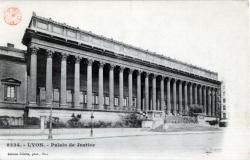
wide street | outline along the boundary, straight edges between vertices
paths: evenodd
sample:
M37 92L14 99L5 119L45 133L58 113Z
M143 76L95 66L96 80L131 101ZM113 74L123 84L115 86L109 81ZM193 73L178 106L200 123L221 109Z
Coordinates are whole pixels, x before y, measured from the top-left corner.
M215 132L213 133L178 134L172 135L154 135L122 137L105 138L64 140L0 140L0 159L56 159L55 157L59 158L72 159L83 157L85 157L84 159L92 158L111 159L123 159L132 158L139 159L143 157L143 159L189 159L189 156L197 156L205 159L214 154L221 152L223 140L223 132Z

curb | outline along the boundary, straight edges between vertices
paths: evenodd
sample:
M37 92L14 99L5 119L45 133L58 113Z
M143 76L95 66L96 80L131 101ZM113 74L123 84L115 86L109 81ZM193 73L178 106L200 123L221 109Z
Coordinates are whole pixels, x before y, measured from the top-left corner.
M90 136L75 138L55 138L51 140L75 140L90 139L94 139L111 138L129 137L147 136L168 135L180 135L197 134L217 133L221 133L225 132L220 130L218 131L195 131L189 132L191 131L177 132L145 132L148 134L139 134L137 133L129 135L118 135L108 136L104 136L88 137ZM48 135L46 134L42 134L44 135L30 135L25 137L27 138L13 138L16 136L0 136L0 140L49 140L47 139ZM44 138L38 137L35 136L44 136ZM21 136L23 135L19 135L17 136ZM1 138L4 137L6 138ZM55 134L54 136L56 136Z

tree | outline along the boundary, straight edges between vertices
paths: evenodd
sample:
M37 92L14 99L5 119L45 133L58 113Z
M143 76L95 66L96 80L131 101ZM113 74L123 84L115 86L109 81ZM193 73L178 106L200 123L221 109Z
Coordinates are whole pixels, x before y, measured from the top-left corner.
M203 111L202 106L197 104L194 104L190 106L189 111L189 115L192 116L197 116L197 114L199 114L203 113Z

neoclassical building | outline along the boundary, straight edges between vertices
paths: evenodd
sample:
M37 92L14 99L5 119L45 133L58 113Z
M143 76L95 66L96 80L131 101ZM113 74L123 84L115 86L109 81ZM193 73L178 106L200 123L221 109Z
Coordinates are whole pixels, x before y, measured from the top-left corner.
M220 104L220 95L221 83L218 79L217 73L167 57L111 39L69 26L63 23L56 22L51 19L40 17L34 13L23 37L22 43L27 46L27 51L25 55L25 59L27 67L27 102L25 106L25 112L30 116L37 116L49 113L51 106L53 106L53 112L60 117L69 116L73 113L89 113L93 110L100 119L104 118L112 119L116 115L121 113L134 112L156 113L179 116L187 115L190 106L195 104L201 106L204 113L207 117L214 117L219 116Z

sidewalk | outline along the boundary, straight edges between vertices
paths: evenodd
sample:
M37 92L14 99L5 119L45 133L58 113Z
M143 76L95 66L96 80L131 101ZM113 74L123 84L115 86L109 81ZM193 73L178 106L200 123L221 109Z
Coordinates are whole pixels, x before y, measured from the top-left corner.
M57 140L62 139L66 140L75 139L87 139L106 138L124 137L141 136L160 135L170 135L195 134L199 134L214 133L223 132L222 130L214 131L188 131L168 132L161 132L143 131L140 129L134 129L136 130L130 129L119 129L113 130L105 129L93 129L93 137L90 136L90 129L84 129L82 133L61 133L57 134L52 132L53 134L53 140ZM24 135L20 134L10 135L4 135L0 133L0 140L47 140L48 138L48 132L44 132L46 133L38 134L28 134Z

